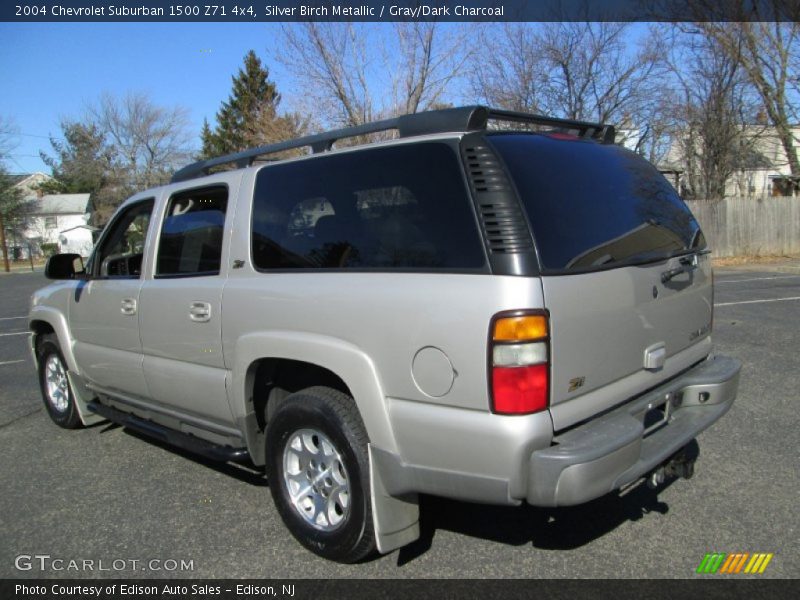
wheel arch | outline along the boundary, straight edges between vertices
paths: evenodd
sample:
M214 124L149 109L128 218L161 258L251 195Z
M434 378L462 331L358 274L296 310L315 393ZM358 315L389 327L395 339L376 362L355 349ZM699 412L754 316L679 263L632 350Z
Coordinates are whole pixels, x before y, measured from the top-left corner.
M73 354L65 319L61 313L52 309L38 309L36 313L32 312L29 318L30 340L30 347L35 367L38 373L40 367L39 360L39 344L43 337L49 335L55 335L57 343L68 369L67 376L69 380L73 399L81 422L86 426L101 421L102 417L88 410L88 402L93 398L93 394L85 386Z
M80 370L74 356L66 319L62 313L50 307L36 307L31 310L28 321L28 327L31 332L30 345L34 363L38 369L38 360L37 349L39 341L44 335L55 334L58 340L60 349L70 371L79 374Z
M235 358L232 366L231 409L243 433L254 462L259 465L264 459L263 431L267 416L280 399L289 393L317 385L322 385L336 389L352 397L364 423L371 443L390 452L397 451L381 385L373 362L362 350L344 340L312 334L292 332L251 333L241 338L236 345Z

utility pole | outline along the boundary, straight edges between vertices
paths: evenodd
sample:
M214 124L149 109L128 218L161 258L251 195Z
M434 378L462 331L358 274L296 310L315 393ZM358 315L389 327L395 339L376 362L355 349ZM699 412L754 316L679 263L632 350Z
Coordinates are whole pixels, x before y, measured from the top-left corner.
M5 224L2 212L0 209L0 245L2 245L3 258L4 262L4 268L6 272L10 272L10 267L8 255L8 250L6 241L5 230Z

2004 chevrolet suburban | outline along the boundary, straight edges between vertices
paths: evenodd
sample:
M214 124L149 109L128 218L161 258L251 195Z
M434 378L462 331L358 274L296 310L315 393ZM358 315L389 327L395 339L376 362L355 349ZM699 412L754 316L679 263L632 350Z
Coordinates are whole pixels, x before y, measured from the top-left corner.
M196 163L177 172L169 185L141 192L125 202L108 224L85 268L77 255L56 255L47 264L47 276L59 281L33 294L29 322L44 401L52 420L68 429L105 418L223 461L247 459L265 467L275 505L292 534L311 551L333 560L350 562L404 545L418 537L418 493L485 503L555 506L579 504L642 480L691 475L694 459L683 449L730 408L737 391L740 362L712 353L713 290L709 251L698 223L654 166L615 143L614 127L472 106L422 113L312 136ZM389 131L395 138L353 145L344 141Z

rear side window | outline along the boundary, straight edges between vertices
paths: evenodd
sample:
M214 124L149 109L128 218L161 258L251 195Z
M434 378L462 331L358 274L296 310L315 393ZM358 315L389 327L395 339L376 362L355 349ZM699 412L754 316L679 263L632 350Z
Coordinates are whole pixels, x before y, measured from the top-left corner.
M220 270L223 234L228 192L224 185L178 192L170 198L162 228L157 259L156 276L217 275Z
M533 230L543 270L574 272L654 261L705 247L706 243L698 224L685 204L666 180L650 163L624 148L558 136L515 134L489 136L490 141L503 158L515 183Z
M254 199L252 248L254 264L258 269L360 269L479 270L485 268L485 254L456 153L445 144L429 143L367 150L318 158L262 168L257 177Z

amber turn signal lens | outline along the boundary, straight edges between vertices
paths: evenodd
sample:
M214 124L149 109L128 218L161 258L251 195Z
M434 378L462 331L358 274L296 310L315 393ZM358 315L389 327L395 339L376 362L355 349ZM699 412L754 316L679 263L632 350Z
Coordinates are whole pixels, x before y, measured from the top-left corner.
M547 337L547 321L545 316L541 315L524 315L526 316L500 318L495 321L493 335L493 341L525 341L542 339Z

